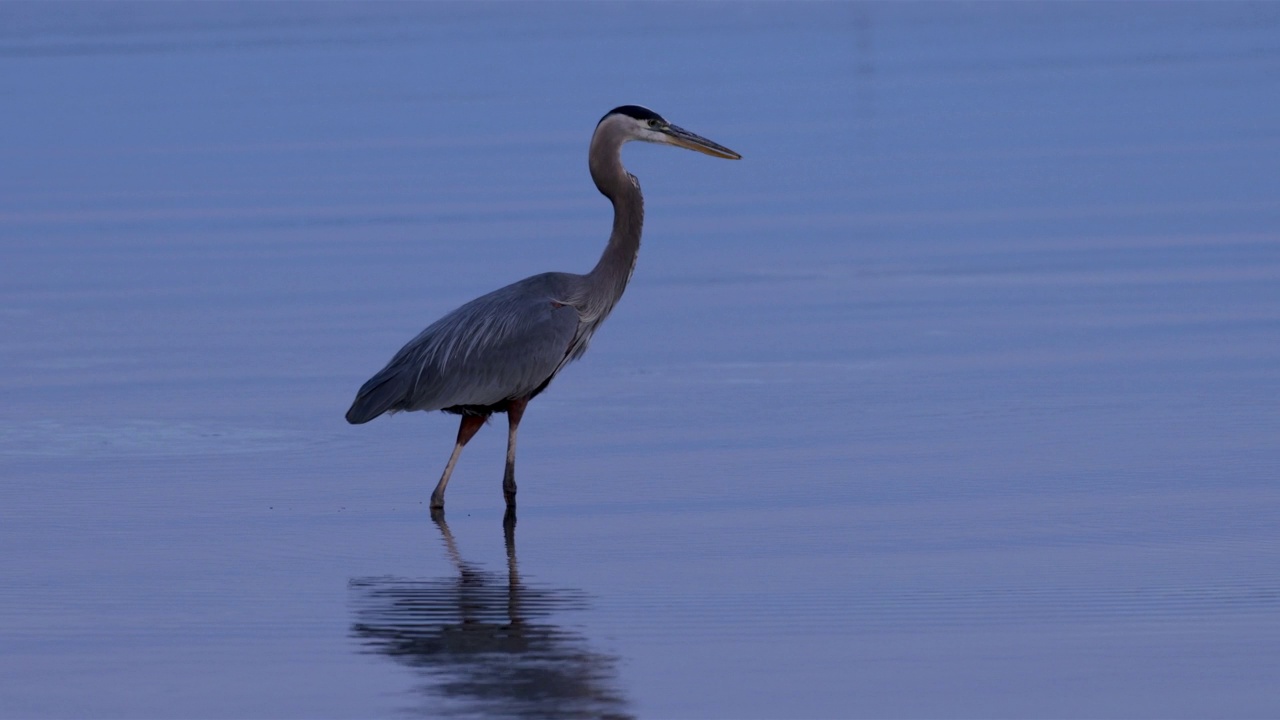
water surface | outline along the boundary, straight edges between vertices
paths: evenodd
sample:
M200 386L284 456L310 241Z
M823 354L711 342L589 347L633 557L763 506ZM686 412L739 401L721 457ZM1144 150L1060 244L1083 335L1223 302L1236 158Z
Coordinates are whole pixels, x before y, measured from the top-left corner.
M7 717L911 717L1274 717L1280 654L1280 341L1280 10L1269 4L1083 5L460 5L8 4L0 6L0 320L0 715ZM429 321L476 295L537 271L589 269L607 238L610 210L585 173L586 142L601 113L637 102L744 154L736 164L660 147L628 147L624 160L645 185L646 240L631 288L586 355L532 404L521 433L519 522L503 524L501 419L469 445L450 486L447 525L433 523L424 505L454 439L451 417L415 414L350 428L341 417L358 385Z

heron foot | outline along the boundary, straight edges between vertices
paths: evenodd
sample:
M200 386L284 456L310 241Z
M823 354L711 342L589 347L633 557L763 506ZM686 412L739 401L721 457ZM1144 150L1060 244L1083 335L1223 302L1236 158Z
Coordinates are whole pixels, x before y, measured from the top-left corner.
M433 514L437 511L441 511L442 512L445 506L443 493L433 492L431 498L429 507Z

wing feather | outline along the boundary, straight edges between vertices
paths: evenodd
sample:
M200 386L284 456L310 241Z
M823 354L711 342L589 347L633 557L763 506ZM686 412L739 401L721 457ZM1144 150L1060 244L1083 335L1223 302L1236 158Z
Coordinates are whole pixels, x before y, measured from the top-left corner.
M352 423L365 422L387 411L440 409L461 405L491 405L530 394L548 380L562 365L578 333L580 320L576 309L557 300L563 295L559 273L535 276L477 298L441 318L403 347L381 371L363 385L346 417Z

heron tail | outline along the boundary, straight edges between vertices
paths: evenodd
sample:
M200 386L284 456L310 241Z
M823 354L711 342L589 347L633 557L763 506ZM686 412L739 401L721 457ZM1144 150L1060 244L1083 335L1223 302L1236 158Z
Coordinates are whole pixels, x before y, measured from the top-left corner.
M400 368L388 367L374 376L361 387L345 417L350 424L363 424L379 416L403 403L407 395L408 377L406 373L400 372Z

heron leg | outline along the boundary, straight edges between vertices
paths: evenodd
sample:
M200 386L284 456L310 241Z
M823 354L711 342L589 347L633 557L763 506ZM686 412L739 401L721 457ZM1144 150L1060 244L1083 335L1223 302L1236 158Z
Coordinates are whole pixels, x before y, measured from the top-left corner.
M441 477L431 497L430 508L434 510L444 509L444 500L445 490L462 449L484 424L488 418L482 416L468 415L462 415L455 447Z
M507 505L512 509L515 505L515 498L517 491L514 472L516 449L516 443L518 427L530 398L524 398L510 401L507 411L509 422L508 443L503 485L503 490Z

